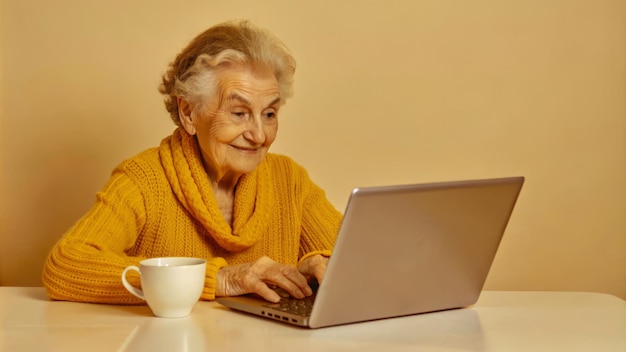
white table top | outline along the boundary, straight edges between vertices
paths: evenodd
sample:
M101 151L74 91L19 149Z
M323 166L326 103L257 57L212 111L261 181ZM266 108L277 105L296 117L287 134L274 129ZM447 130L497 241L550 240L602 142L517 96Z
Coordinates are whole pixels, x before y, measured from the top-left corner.
M0 351L294 351L569 351L626 351L626 301L606 294L572 292L509 292L485 291L475 306L469 308L313 330L295 327L229 310L213 302L199 302L189 317L177 319L154 318L147 306L118 306L49 301L42 288L0 287Z

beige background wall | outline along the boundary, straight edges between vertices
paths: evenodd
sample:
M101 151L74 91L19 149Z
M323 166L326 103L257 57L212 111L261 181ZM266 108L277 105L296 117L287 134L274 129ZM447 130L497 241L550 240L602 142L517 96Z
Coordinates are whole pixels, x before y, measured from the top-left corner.
M0 4L1 17L0 214L0 285L40 285L40 269L50 247L90 205L116 163L156 144L173 129L156 88L167 63L196 34L215 23L234 18L249 18L273 31L286 42L298 60L296 94L282 112L280 133L273 151L289 154L306 167L339 209L343 210L350 188L359 186L521 175L528 178L486 285L486 289L561 290L600 291L626 298L626 216L625 81L626 6L623 0L528 0L524 1L406 0L230 1L96 0L3 0Z

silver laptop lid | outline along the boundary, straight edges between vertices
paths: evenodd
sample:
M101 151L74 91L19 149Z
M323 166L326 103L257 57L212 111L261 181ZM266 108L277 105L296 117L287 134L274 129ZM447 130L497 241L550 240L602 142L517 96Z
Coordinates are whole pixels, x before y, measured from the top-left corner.
M474 304L479 296L523 183L524 177L507 178L354 189L350 197L335 247L323 282L319 288L315 304L309 320L310 327L320 327L463 307Z

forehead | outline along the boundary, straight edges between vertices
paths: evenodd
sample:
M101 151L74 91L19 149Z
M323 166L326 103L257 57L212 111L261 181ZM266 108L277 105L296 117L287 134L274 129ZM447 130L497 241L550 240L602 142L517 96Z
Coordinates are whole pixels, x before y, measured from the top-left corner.
M219 81L218 86L220 95L224 98L231 98L231 95L238 96L250 96L251 99L254 96L279 96L279 87L278 82L275 76L272 72L265 70L254 70L247 68L236 67L238 68L228 68L221 71L217 76Z

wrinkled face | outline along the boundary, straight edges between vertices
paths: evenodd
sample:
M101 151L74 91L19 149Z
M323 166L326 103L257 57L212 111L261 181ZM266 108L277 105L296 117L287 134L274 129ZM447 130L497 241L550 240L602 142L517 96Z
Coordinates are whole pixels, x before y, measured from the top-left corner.
M186 116L181 118L182 125L189 134L196 134L204 161L205 167L215 182L225 177L236 178L255 169L263 159L275 139L278 127L278 111L281 103L278 82L272 73L254 72L246 68L232 68L224 70L218 74L219 86L214 96L209 98L204 107L187 107Z

